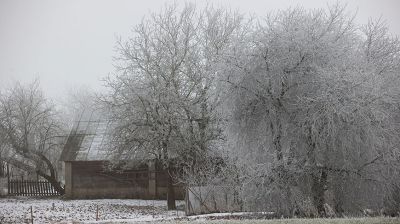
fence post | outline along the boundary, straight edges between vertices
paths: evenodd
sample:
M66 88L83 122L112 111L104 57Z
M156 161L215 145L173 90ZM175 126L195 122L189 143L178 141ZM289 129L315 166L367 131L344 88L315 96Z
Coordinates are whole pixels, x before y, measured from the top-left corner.
M30 209L31 217L31 224L33 224L33 208L31 205Z
M11 189L11 184L9 178L8 181L8 192L7 190L8 195L11 195L12 194Z
M33 188L33 194L36 196L38 194L37 185L37 181L33 181L33 186L32 184Z
M41 196L42 196L46 195L44 193L44 188L42 182L43 181L39 181L38 185L39 183L39 188L40 190L39 191Z
M8 192L6 193L10 194L10 178L9 169L9 165L7 161L7 174L8 188Z
M16 182L15 186L16 184L16 193L19 192L21 192L20 183L19 179L17 179Z
M32 181L29 180L28 185L29 189L28 187L28 193L31 197L33 194L32 185Z
M22 195L26 196L27 195L26 186L26 182L23 178L22 176L21 183Z
M100 220L99 219L99 207L97 204L96 209L96 221Z
M153 201L152 199L153 207L153 213L152 216L154 220L155 214L155 205L154 204L155 196L153 196Z
M46 196L47 195L45 182L43 181L41 181L42 193L43 196Z

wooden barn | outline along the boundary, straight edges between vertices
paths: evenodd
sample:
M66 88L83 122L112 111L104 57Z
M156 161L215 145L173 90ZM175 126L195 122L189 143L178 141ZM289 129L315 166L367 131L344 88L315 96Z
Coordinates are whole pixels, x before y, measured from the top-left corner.
M88 121L80 121L76 123L68 138L60 158L60 160L63 164L66 197L72 199L99 198L117 198L152 199L166 199L167 195L168 173L160 168L160 166L153 160L139 160L135 162L129 161L135 165L128 169L108 169L108 159L106 143L105 144L109 122L105 121L89 119ZM183 186L174 186L176 199L183 199L185 194Z

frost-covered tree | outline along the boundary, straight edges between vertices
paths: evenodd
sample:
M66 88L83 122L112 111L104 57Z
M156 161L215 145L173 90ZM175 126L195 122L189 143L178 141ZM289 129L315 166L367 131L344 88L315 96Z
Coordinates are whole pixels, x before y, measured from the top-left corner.
M128 160L134 158L154 158L161 162L166 170L170 171L168 189L168 209L175 209L172 173L172 160L189 168L188 172L195 173L194 167L201 166L201 161L208 156L209 151L221 137L220 119L218 108L220 96L215 84L220 66L220 55L230 44L230 37L240 25L241 19L240 15L226 11L209 7L204 10L196 10L195 5L188 4L181 9L176 5L166 6L162 12L154 14L143 20L141 24L135 26L133 36L126 41L118 41L116 64L117 71L115 76L110 78L107 82L111 92L103 98L112 117L114 128L115 155L120 159Z
M384 25L378 21L359 28L341 5L335 5L325 10L306 10L295 8L268 15L264 20L249 20L245 24L241 15L209 7L198 12L191 4L179 10L176 4L165 8L161 13L153 14L136 27L132 38L118 42L116 62L117 73L107 81L111 91L103 97L113 121L115 153L117 159L154 158L160 161L166 170L171 171L173 160L186 165L188 175L185 181L199 184L221 180L240 185L243 202L248 209L271 209L287 216L295 215L325 216L332 206L338 213L351 212L367 207L381 207L385 196L382 192L390 181L388 177L398 173L399 101L399 40L389 35ZM229 151L229 158L215 166L210 158L211 149L222 149ZM173 180L170 174L168 207L173 208Z
M330 194L337 211L342 213L344 197L358 193L357 199L345 203L353 203L353 207L371 205L366 195L369 189L361 189L370 181L379 186L375 192L377 197L373 199L378 205L383 197L376 192L383 187L381 173L385 171L393 157L398 145L398 135L399 77L399 41L389 36L385 27L378 23L370 23L361 29L354 24L352 17L346 15L344 6L336 5L327 10L317 10L307 11L299 8L282 11L269 15L244 38L248 41L241 40L236 45L239 50L233 48L227 60L226 81L230 84L232 119L230 139L239 139L235 142L243 168L242 179L248 190L244 195L252 205L278 211L290 217L295 211L303 213L316 213L320 216L326 215L326 204ZM309 201L312 206L307 212L303 201Z
M91 118L87 117L82 117L82 114L90 114L94 111L101 110L101 103L98 98L98 93L86 86L80 86L69 90L68 95L61 101L60 105L63 113L62 116L67 124L72 125L74 122L82 119L86 121Z
M1 91L0 96L0 136L3 136L1 148L1 159L18 168L30 172L34 172L38 175L49 181L60 194L64 194L64 190L57 179L56 163L60 152L61 152L60 141L61 126L54 105L44 97L39 87L39 82L36 81L28 85L22 85L17 83L11 88Z

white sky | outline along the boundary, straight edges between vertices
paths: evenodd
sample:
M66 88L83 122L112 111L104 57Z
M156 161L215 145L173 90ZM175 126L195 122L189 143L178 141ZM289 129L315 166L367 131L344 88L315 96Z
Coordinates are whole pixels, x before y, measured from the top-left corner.
M38 77L47 96L55 98L62 98L72 89L90 88L96 90L101 89L102 84L101 79L113 71L112 60L117 35L126 38L130 33L130 28L139 23L142 17L152 11L158 11L167 0L147 0L141 1L125 0L0 0L0 89L15 81L29 82ZM400 0L342 0L341 3L347 3L349 10L358 11L356 19L357 23L366 23L370 17L377 18L381 16L385 20L393 34L400 36ZM283 9L292 6L302 6L306 8L325 8L328 3L332 4L337 1L313 0L224 0L207 1L218 6L227 6L245 13L253 13L261 15L272 10ZM197 5L201 6L205 4L205 1L197 0ZM176 2L183 4L185 2L177 0Z

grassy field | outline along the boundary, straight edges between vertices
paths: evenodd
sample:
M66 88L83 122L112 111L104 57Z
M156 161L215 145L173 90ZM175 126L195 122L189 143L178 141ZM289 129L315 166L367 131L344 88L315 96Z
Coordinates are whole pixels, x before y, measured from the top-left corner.
M165 224L198 224L202 223L219 224L274 224L400 224L400 218L385 218L381 217L379 218L361 218L339 219L291 219L269 220L212 220L214 221L208 220L202 221L198 220L192 221L185 221L163 222L159 222Z

